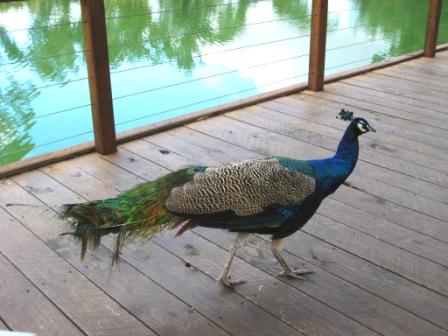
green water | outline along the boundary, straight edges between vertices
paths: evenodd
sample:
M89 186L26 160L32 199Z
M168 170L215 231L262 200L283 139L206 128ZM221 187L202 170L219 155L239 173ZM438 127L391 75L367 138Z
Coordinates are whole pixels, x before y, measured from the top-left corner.
M112 84L116 125L118 132L304 81L307 77L311 0L106 0L106 10ZM88 141L93 139L92 127L79 0L31 0L0 3L0 164L16 161ZM425 31L428 0L329 0L329 10L326 73L330 74L422 49ZM448 43L448 6L445 0L438 43Z

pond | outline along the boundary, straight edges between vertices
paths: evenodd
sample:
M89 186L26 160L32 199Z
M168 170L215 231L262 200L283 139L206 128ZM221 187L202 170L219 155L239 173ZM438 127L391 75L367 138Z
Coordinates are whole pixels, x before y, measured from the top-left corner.
M307 78L311 0L105 0L112 85L116 126L119 132L305 81ZM0 3L0 164L12 162L93 140L92 126L79 0L30 0ZM330 0L326 64L327 75L422 49L425 32L428 1L416 0ZM448 42L448 6L445 0L438 44Z

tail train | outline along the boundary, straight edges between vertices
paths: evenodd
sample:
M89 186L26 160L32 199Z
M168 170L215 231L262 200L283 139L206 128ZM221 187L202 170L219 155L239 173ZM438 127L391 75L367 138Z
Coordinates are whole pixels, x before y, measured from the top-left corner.
M135 237L141 237L149 240L159 232L176 226L187 221L167 211L164 206L166 200L174 187L184 184L192 179L198 168L185 168L161 177L153 181L144 183L120 194L116 198L89 202L80 204L68 204L64 206L61 218L70 220L74 231L61 234L64 235L71 235L81 243L81 259L84 258L88 248L94 250L98 248L102 236L112 233L116 234L112 261L113 265L118 262L121 249L126 242Z

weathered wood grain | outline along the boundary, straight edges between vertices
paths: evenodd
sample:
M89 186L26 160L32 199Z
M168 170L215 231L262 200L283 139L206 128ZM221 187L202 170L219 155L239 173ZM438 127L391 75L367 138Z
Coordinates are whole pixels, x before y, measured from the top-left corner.
M13 330L30 331L46 335L86 335L82 331L75 326L54 304L43 295L41 291L37 288L0 252L0 272L1 276L0 287L0 314L3 318ZM0 321L0 330L8 328Z
M402 335L417 334L421 332L433 332L439 334L444 334L442 329L418 318L414 315L389 303L389 296L384 300L363 290L358 287L335 276L326 271L324 267L318 268L311 263L292 254L286 253L288 262L292 265L314 270L316 272L306 276L306 280L298 281L281 278L281 280L329 305L381 334L393 334ZM273 261L268 238L250 237L247 247L240 250L239 255L244 260L270 274L275 275L280 271L280 266ZM234 234L208 229L198 229L199 234L225 248L230 247ZM295 237L294 243L288 242L288 252L291 245L300 246L304 249L313 251L315 249L320 250L325 243L317 240L312 244ZM195 249L209 251L198 244L194 244ZM324 262L331 263L334 258L328 255ZM236 269L238 276L246 276L235 267L232 272ZM261 296L270 289L263 286ZM187 259L189 260L198 259L194 256ZM350 263L346 267L354 266ZM314 260L315 265L318 260Z
M2 208L0 212L0 218L2 225L2 235L0 235L0 244L2 248L2 253L48 298L87 335L121 335L125 332L136 335L154 335L151 331L136 319L57 254ZM24 207L36 210L40 204L36 201L29 205ZM40 208L30 216L39 216L41 211L46 209ZM2 200L2 207L9 201ZM1 183L13 183L7 180ZM10 193L9 197L14 198Z
M433 126L424 122L420 123L420 117L407 113L412 117L406 118L400 111L381 106L371 103L364 102L363 100L356 99L349 97L337 95L329 92L320 92L318 93L310 91L303 93L312 96L319 97L336 102L343 107L350 109L348 110L360 109L369 110L375 114L382 115L395 119L399 119L403 126L405 125L426 134L433 135L446 139L447 138L446 129L437 127L437 123L433 121Z

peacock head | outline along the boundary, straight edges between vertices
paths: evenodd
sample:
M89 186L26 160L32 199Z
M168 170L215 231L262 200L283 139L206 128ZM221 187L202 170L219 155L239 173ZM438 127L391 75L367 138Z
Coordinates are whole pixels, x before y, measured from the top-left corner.
M376 132L376 130L363 118L361 118L357 117L352 120L349 127L352 127L358 136L368 132Z

